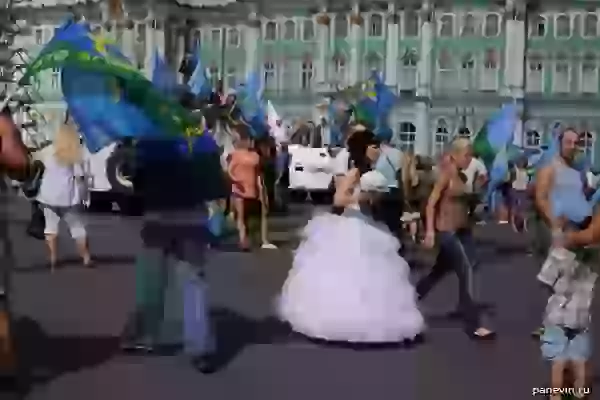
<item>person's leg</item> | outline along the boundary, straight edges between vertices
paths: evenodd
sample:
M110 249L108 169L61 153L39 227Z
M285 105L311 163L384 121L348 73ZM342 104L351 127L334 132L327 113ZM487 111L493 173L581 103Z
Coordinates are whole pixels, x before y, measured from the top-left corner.
M589 331L585 331L577 334L569 343L568 351L574 378L573 386L577 391L575 395L576 398L583 398L587 395L586 390L589 386L589 377L591 376L589 372L589 360L592 354L592 350L591 335Z
M83 262L84 266L88 267L92 267L91 253L90 255L87 233L82 216L78 208L74 207L65 209L63 217L70 230L71 235L76 242L78 252Z
M435 263L429 273L418 281L415 286L419 299L424 299L428 294L439 282L439 281L451 271L449 260L448 258L450 254L447 242L447 237L451 233L441 232L436 239L439 241L439 251Z
M125 329L123 349L130 350L153 351L160 342L163 323L165 316L165 308L166 292L168 285L169 259L167 253L167 249L171 240L171 231L155 221L145 221L140 234L142 241L142 246L136 255L135 268L135 307Z
M182 279L183 317L183 334L184 350L187 355L191 357L192 365L202 373L211 373L217 370L217 343L214 328L210 316L210 310L208 296L208 285L204 271L205 255L202 250L202 246L198 246L192 239L195 235L191 234L180 238L175 255L179 275Z
M265 202L266 201L260 201L260 226L261 244L261 248L266 249L276 249L277 247L269 241L269 235L268 220L269 208Z
M564 385L564 374L567 363L566 355L568 340L562 328L554 325L548 325L544 327L544 331L540 337L541 347L541 352L544 359L551 362L550 388L562 388ZM552 394L549 399L556 400L560 400L561 396L555 397Z
M475 253L470 230L465 230L456 233L451 241L449 238L449 246L452 250L449 251L452 257L452 263L458 278L459 290L459 303L465 322L465 326L469 335L476 339L483 338L491 338L493 332L487 328L483 326L481 319L482 315L480 306L475 299L475 281L474 277L475 269Z
M45 235L45 239L48 251L49 261L51 271L54 271L57 263L57 240L59 229L60 216L58 209L47 205L42 205L45 221L45 227L44 231Z
M239 246L244 249L249 248L248 231L246 223L247 219L246 210L246 203L244 199L235 195L232 200L233 200L233 206L235 214L236 222L239 238Z
M551 365L551 382L550 384L551 388L564 388L564 376L566 368L567 363L562 360L554 360ZM550 400L561 400L562 396L559 392L559 394L550 394Z

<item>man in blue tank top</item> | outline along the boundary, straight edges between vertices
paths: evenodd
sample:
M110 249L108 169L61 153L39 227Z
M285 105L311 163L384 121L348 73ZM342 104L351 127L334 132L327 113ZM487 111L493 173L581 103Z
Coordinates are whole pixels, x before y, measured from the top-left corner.
M559 137L560 145L559 154L545 166L540 169L536 178L536 188L535 203L541 215L553 232L558 233L569 224L581 227L592 216L592 209L586 198L586 183L582 178L581 172L574 168L575 160L579 153L578 143L580 135L573 129L568 128Z
M591 353L591 339L589 331L589 316L582 322L575 318L583 312L589 313L589 306L596 275L590 275L590 280L572 279L562 279L569 276L567 269L568 262L555 262L552 253L536 278L550 289L550 296L544 317L544 326L541 332L542 351L543 357L552 362L552 383L554 387L560 387L563 379L563 373L567 365L574 365L575 382L583 382L586 374L585 367ZM593 210L586 196L587 185L580 172L574 165L579 152L579 134L573 129L569 128L559 135L559 153L546 165L539 170L536 179L535 202L539 212L551 231L553 246L565 247L564 231L584 230L590 223ZM573 246L568 249L577 254L585 250L583 246ZM578 257L579 261L586 269L589 262ZM582 293L581 288L587 288ZM570 311L567 305L572 306Z

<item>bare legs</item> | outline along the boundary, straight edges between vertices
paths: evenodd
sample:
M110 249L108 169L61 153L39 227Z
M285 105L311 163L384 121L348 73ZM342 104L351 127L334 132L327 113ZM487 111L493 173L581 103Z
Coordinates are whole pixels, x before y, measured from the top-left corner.
M46 234L46 243L48 251L49 260L50 266L51 271L54 272L57 264L58 256L57 235L53 234ZM92 267L91 252L90 254L87 238L81 238L75 239L78 253L82 260L84 266L88 267Z
M248 232L246 224L246 219L244 203L244 199L239 197L234 196L232 200L233 200L233 206L235 211L236 225L238 231L239 239L239 246L243 249L247 249L249 246L248 236Z
M84 266L89 267L93 266L92 265L91 255L90 253L88 244L87 237L82 237L84 238L79 238L75 239L77 248L79 254L82 259Z
M57 235L55 234L46 234L46 244L48 249L49 257L50 268L52 272L55 270L57 262Z
M586 389L588 380L587 361L557 361L552 361L551 370L551 387L556 388L573 387L575 390L575 398L584 398L586 394ZM568 367L570 368L573 374L574 381L571 383L565 381L565 373ZM559 393L550 395L550 400L561 400L562 394Z
M268 206L263 199L261 202L261 227L260 225L261 233L261 244L262 242L261 248L266 249L276 249L277 247L273 244L269 242L268 237L269 230L268 229L268 210L269 212Z

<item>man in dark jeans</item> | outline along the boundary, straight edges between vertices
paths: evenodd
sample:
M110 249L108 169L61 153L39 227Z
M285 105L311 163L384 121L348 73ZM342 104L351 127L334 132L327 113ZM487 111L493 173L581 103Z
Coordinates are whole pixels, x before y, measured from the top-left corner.
M479 315L473 297L473 273L475 265L475 252L474 243L470 229L462 229L455 232L438 232L437 239L439 250L435 263L431 271L417 283L416 288L417 293L420 299L426 297L431 290L448 274L454 272L458 276L459 306L459 312L465 317L465 324L472 332L480 326Z
M128 325L126 333L126 348L150 352L162 345L184 345L185 352L192 357L193 365L202 372L211 374L215 369L215 347L210 325L207 321L198 323L199 319L189 318L188 309L196 308L196 315L207 314L206 298L199 300L206 287L203 268L207 238L205 223L207 212L206 202L225 197L227 192L221 171L218 149L213 153L188 154L178 139L139 141L136 147L136 167L133 181L136 192L144 202L144 222L141 234L143 246L136 259L136 309ZM196 297L190 300L189 293ZM189 335L191 325L193 333Z
M290 155L287 143L282 143L279 151L277 155L277 169L278 177L277 181L278 201L280 210L286 213L289 202L289 188L290 178L289 173Z

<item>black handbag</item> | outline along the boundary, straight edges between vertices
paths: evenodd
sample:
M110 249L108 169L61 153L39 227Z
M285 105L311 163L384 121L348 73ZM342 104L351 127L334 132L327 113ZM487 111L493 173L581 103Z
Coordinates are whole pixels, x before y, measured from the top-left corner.
M38 195L40 188L45 168L44 163L38 160L34 160L29 167L26 179L22 183L21 188L24 194L28 198L34 198Z
M27 235L36 239L41 240L45 240L45 232L44 234L45 226L45 219L42 207L40 205L37 201L32 204L32 211L31 218L26 230Z

